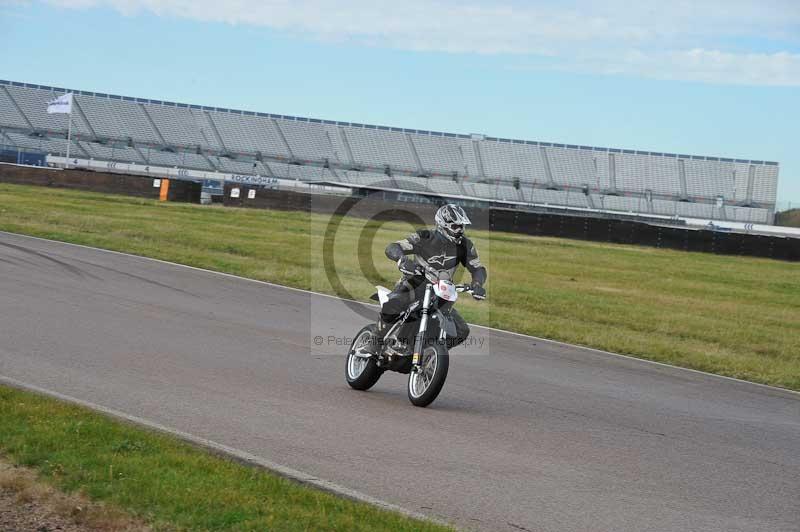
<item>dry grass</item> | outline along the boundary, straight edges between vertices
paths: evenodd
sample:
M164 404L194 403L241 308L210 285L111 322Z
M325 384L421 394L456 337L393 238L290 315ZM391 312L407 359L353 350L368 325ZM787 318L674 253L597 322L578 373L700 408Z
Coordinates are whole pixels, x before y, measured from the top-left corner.
M15 496L17 503L31 505L42 515L53 515L86 529L101 532L148 532L152 529L144 523L132 517L121 509L103 503L92 501L85 495L79 492L67 494L40 480L34 470L13 464L0 456L0 491L11 491Z

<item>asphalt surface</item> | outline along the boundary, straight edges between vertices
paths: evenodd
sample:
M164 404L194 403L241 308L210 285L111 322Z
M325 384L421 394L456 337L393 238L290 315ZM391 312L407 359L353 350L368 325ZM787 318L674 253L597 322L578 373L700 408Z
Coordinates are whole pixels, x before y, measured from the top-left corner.
M351 336L366 321L336 299L143 259L0 233L0 375L130 414L232 447L466 528L487 530L572 531L716 530L721 531L800 530L800 395L507 333L474 330L477 343L452 355L450 375L440 398L428 409L414 408L406 399L405 376L387 373L371 392L350 391L344 380L344 351L328 335Z

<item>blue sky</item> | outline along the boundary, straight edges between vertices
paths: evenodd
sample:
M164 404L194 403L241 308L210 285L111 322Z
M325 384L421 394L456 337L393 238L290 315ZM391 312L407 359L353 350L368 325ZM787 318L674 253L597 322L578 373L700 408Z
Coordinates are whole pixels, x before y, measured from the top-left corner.
M541 2L458 0L388 2L360 0L238 0L230 3L207 0L56 0L45 2L0 0L0 78L158 99L348 121L546 141L779 161L781 168L778 202L800 202L800 2L793 0L709 0L704 2L639 0L633 8L623 0Z

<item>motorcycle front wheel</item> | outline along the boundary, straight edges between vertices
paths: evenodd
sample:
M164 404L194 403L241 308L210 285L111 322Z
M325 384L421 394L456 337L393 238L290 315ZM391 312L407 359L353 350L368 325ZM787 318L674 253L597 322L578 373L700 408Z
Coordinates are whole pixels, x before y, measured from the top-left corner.
M347 356L345 372L347 383L354 389L364 391L372 387L379 379L383 372L378 366L374 357L365 357L357 355L367 346L369 342L375 342L377 337L375 324L364 326L354 338Z
M438 343L424 347L419 366L410 372L408 382L408 397L411 403L420 407L426 407L436 399L443 387L446 379L449 367L449 355L446 345Z

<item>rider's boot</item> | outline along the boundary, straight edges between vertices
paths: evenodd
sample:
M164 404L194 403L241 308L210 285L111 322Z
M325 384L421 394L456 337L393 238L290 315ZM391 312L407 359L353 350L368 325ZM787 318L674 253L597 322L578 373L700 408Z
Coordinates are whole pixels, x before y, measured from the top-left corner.
M379 317L376 323L376 337L372 339L363 350L373 355L379 354L380 350L380 343L389 328L390 328L391 324L386 322L380 317Z

